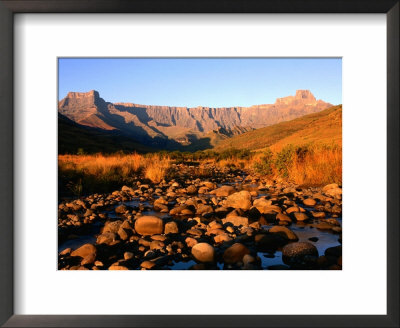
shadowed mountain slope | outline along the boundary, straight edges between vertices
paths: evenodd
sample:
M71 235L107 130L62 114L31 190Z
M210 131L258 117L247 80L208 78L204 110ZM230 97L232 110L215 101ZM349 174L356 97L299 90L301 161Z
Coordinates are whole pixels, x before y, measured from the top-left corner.
M75 154L80 150L86 153L95 153L99 152L104 153L113 153L120 150L131 152L145 152L156 151L157 149L146 146L124 136L117 132L88 127L77 124L61 114L58 114L58 154Z

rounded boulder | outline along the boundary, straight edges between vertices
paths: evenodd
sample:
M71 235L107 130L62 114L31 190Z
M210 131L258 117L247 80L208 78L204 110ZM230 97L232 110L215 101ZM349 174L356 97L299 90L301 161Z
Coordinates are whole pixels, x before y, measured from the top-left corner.
M276 233L281 235L291 241L298 241L299 239L298 237L293 231L286 227L282 226L274 226L268 231L271 233Z
M223 257L224 263L229 264L234 264L240 262L242 262L243 258L246 254L250 254L250 252L248 248L242 244L240 243L235 243L227 249L225 251L223 255Z
M197 261L206 263L209 262L214 262L215 254L215 249L210 244L206 243L197 243L199 244L195 244L192 248L192 254L193 256Z
M162 234L164 231L164 225L163 220L155 216L142 216L135 221L135 230L138 234L143 235L149 235Z
M284 263L289 265L292 267L301 269L302 268L308 268L313 267L316 263L318 259L319 254L317 248L312 244L308 242L297 242L286 245L282 250L282 258Z

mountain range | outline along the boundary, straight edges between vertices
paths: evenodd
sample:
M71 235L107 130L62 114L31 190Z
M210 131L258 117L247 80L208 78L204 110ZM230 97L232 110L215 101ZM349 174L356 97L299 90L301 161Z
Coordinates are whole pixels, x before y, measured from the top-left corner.
M224 107L220 108L202 107L179 107L148 105L141 105L133 103L115 103L107 102L99 96L99 92L93 90L88 92L70 92L58 103L59 123L59 137L67 142L68 137L74 137L68 131L73 130L75 134L84 134L88 140L91 135L108 140L112 149L111 143L130 142L130 148L140 148L145 151L148 147L171 150L195 150L211 148L227 139L249 133L253 130L262 128L301 117L305 115L320 112L333 105L321 100L317 100L309 90L297 90L295 95L276 99L275 104L265 104L246 107Z

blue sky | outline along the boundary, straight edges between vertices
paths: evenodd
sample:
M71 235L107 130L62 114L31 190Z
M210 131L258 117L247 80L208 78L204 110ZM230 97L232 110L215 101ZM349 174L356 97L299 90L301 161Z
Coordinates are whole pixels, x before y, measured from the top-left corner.
M98 91L103 99L110 102L129 102L152 105L185 106L193 107L198 106L220 107L227 106L245 106L274 103L276 98L295 94L296 89L308 89L318 98L336 105L342 103L342 63L340 58L288 58L284 59L266 58L170 58L59 58L59 99L64 98L69 91L86 92L94 89Z

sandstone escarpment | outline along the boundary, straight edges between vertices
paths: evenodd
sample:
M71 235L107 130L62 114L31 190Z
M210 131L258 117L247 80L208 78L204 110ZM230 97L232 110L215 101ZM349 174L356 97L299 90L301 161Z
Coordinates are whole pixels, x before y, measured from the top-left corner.
M195 140L206 137L212 131L221 131L225 136L236 135L251 130L290 120L304 115L317 112L329 108L331 104L316 99L309 90L298 90L295 95L277 99L274 104L265 104L246 107L224 107L220 108L202 107L181 107L142 105L131 103L110 103L103 100L97 91L92 90L86 93L80 92L69 92L67 96L59 102L59 112L68 118L81 125L108 130L116 130L130 136L141 139L171 139L183 144L189 144Z

